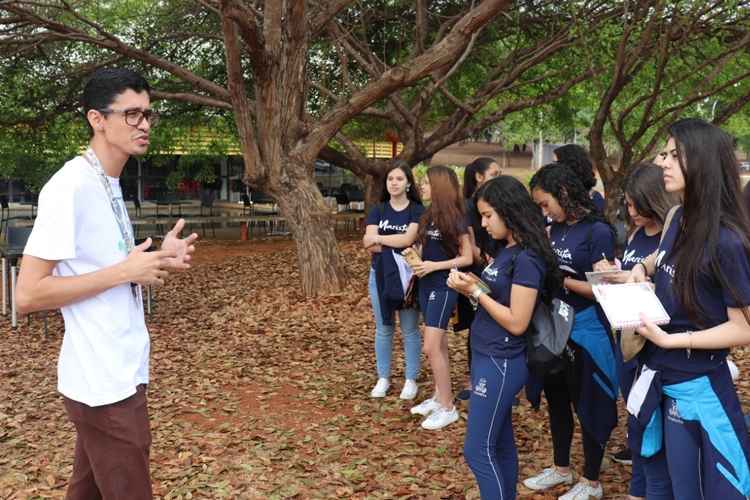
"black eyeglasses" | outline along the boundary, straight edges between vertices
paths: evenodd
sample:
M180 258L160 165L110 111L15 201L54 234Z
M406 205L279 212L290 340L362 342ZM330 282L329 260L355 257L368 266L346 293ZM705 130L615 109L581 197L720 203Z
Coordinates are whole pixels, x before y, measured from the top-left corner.
M148 109L146 110L135 109L123 110L103 109L98 111L105 115L114 113L123 115L126 123L132 127L136 127L140 126L144 119L148 122L151 127L155 126L159 120L159 115L156 111Z

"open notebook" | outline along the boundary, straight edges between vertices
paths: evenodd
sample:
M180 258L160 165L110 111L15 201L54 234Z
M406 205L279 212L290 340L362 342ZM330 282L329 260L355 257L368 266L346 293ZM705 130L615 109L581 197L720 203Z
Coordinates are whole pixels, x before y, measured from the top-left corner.
M633 328L641 326L640 314L642 313L654 323L658 325L670 323L670 318L655 293L650 283L640 282L642 283L612 284L596 284L592 286L595 297L600 304L612 327L616 329Z

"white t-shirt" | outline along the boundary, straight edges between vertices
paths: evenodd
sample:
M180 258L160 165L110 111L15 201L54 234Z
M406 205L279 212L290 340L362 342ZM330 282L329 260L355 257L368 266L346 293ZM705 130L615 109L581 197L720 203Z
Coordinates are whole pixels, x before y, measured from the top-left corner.
M129 284L123 284L105 291L93 297L62 307L65 329L58 365L58 390L68 398L93 407L118 402L135 394L137 385L148 382L149 336L145 323L141 298L134 298ZM117 264L127 258L127 247L123 239L108 197L99 177L84 158L76 157L64 165L46 184L39 195L38 215L23 254L58 262L53 273L58 276L78 276ZM109 178L115 198L121 206L129 225L118 179Z

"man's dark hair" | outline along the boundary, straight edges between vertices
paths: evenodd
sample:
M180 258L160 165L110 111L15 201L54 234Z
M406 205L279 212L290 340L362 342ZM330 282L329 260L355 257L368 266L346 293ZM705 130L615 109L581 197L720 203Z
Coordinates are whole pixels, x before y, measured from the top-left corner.
M127 68L102 68L95 71L84 87L81 103L85 117L89 110L100 110L107 109L118 96L129 89L139 93L146 91L150 96L151 90L149 84L141 75Z

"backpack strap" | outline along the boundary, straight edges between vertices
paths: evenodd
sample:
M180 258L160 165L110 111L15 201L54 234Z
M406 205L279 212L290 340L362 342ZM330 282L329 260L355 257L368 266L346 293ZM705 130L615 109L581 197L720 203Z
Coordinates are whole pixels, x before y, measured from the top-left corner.
M660 239L659 246L661 246L666 234L669 227L675 214L681 205L675 205L668 212L664 222Z

